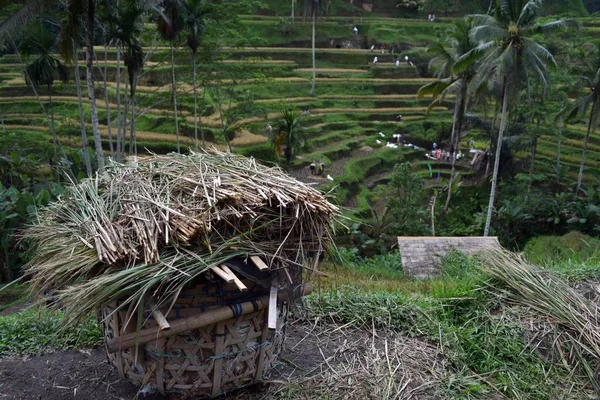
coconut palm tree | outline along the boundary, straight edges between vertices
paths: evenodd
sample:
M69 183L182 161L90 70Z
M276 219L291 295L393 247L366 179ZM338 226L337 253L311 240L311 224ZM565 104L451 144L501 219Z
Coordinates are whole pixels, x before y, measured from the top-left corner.
M127 104L125 108L125 113L122 112L121 102L122 96L121 83L122 61L123 51L122 32L118 23L118 19L119 8L114 7L114 4L107 1L103 5L100 15L102 24L104 29L104 34L105 44L109 46L115 46L116 54L116 85L115 89L116 93L117 133L116 138L116 159L119 163L123 161L125 146L125 140Z
M92 177L92 169L90 157L88 150L88 142L83 105L80 73L79 66L79 49L75 43L73 46L74 51L73 55L74 67L74 74L76 86L78 102L78 109L79 113L82 144L82 153L86 169L86 177Z
M102 147L102 143L99 126L98 113L96 103L95 91L93 71L94 51L93 47L94 43L95 13L95 0L69 0L67 3L67 11L66 20L64 26L62 42L62 51L63 55L66 59L70 59L70 55L73 54L72 45L74 41L78 39L82 23L85 17L85 31L86 55L85 59L86 67L86 78L88 97L90 108L93 137L94 135L96 158L99 171L104 171L104 153ZM33 0L28 4L38 3L42 4L45 0Z
M138 78L143 66L145 55L141 44L139 40L143 30L142 18L144 11L143 4L135 0L123 1L117 8L114 19L117 30L118 39L123 47L123 62L127 69L128 80L129 84L129 106L131 111L130 122L130 133L129 155L137 155L137 144L135 132L135 99Z
M312 80L310 96L315 96L316 77L316 66L315 43L315 29L317 17L322 14L323 8L323 0L304 0L304 10L303 17L305 21L309 16L312 18L312 59L313 73Z
M548 68L556 69L556 63L552 54L545 48L534 40L532 36L538 33L547 33L566 28L570 25L569 21L560 20L540 25L536 24L538 10L542 3L542 0L498 0L491 15L474 15L475 20L478 25L471 30L471 37L480 44L470 53L475 54L485 54L476 79L480 84L493 78L500 85L502 110L501 119L497 143L487 216L483 235L488 237L496 192L503 136L507 128L509 109L512 105L510 99L517 99L519 91L523 88L528 88L531 80L537 80L545 92L547 85L547 74Z
M187 32L187 44L191 51L194 101L194 128L195 148L197 151L198 145L198 132L199 128L198 105L197 70L197 53L201 43L201 39L209 20L213 13L211 4L204 0L184 0L183 4L184 26ZM202 130L202 142L204 146L205 140L204 133Z
M566 121L572 120L576 118L582 118L590 107L587 130L583 145L583 149L576 187L576 193L579 193L582 183L583 173L585 166L587 151L590 135L592 135L600 122L600 41L596 41L591 43L586 44L583 50L583 66L585 74L579 78L580 82L590 91L577 99L575 103L566 110Z
M172 96L174 111L175 130L177 141L177 150L180 154L180 144L177 99L177 92L175 72L174 47L174 43L179 39L179 35L183 27L182 7L181 0L166 0L160 13L157 25L158 30L162 37L170 43L171 59Z
M51 34L41 22L36 22L27 27L22 42L21 47L22 53L26 58L34 54L37 55L35 59L25 66L25 71L26 77L30 84L37 87L44 85L47 89L49 104L50 127L53 137L54 161L58 161L57 151L59 144L54 122L54 112L52 102L52 89L54 82L57 77L64 83L68 81L68 72L67 68L58 57L54 55L56 41L54 35Z
M454 93L456 96L454 110L454 117L450 143L457 154L459 150L460 136L464 116L468 102L468 89L476 71L479 54L471 51L476 47L476 43L471 39L469 33L474 26L472 17L468 17L462 20L457 21L449 33L445 42L438 41L428 49L429 53L435 56L429 66L438 66L436 75L437 80L420 88L418 92L418 98L422 99L425 95L432 95L432 101L429 108L441 102L447 94ZM447 212L451 200L455 171L456 157L453 157L449 188L444 208ZM450 50L446 48L446 42L450 46Z
M301 125L301 120L297 113L290 109L285 109L281 112L278 124L278 129L270 138L274 145L279 156L283 155L289 167L294 156L298 154L306 142L306 137L305 132Z

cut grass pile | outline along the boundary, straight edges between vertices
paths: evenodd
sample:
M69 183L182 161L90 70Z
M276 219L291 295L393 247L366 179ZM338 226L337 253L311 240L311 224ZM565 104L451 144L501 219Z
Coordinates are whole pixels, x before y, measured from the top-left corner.
M214 150L210 152L162 156L142 157L133 164L110 163L104 173L67 188L64 196L49 204L36 218L36 223L25 230L22 236L33 244L33 256L24 268L25 274L31 281L33 292L40 294L52 292L58 306L62 307L70 321L76 321L94 312L99 312L110 302L119 300L120 306L142 310L145 295L152 292L157 304L172 302L184 286L201 279L209 268L237 257L252 255L261 255L273 270L286 269L291 276L301 277L303 263L308 262L309 252L317 253L332 240L330 231L339 214L338 208L330 203L324 195L309 186L290 177L278 168L267 168L254 160ZM177 268L164 268L175 264Z

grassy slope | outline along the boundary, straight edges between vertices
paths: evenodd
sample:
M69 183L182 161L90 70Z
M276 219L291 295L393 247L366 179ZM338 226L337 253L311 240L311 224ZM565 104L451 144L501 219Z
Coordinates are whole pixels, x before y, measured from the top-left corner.
M260 115L266 115L268 119L248 113L240 116L245 123L244 130L234 141L237 150L265 160L275 161L272 151L265 143L265 127L268 122L275 125L278 110L287 103L296 110L311 109L313 115L303 121L311 139L305 155L295 163L301 168L314 158L326 162L335 180L343 186L347 201L367 191L361 182L375 173L383 176L390 171L394 163L408 156L426 174L428 170L421 152L411 152L383 162L380 169L343 168L337 166L356 162L357 153L366 166L387 160L385 143L393 133L402 132L411 142L426 148L434 141L440 142L450 131L451 113L438 110L425 117L426 102L417 103L414 95L425 80L418 77L420 70L403 65L397 69L393 67L394 55L377 53L380 63L375 69L370 63L374 54L367 50L352 48L336 48L329 43L353 43L352 26L357 24L365 47L372 43L401 46L400 56L408 55L420 65L425 66L428 60L423 48L442 35L449 24L443 20L433 25L419 19L396 21L377 13L370 14L360 11L346 2L333 1L333 11L338 16L321 18L317 31L318 51L317 97L309 99L311 57L309 45L311 24L297 21L292 34L283 34L277 17L256 15L243 17L253 34L263 38L263 48L227 49L227 63L245 62L247 68L264 75L267 79L239 85L236 90L251 93ZM35 147L51 149L47 125L31 92L24 84L17 60L13 55L0 58L0 111L7 129L1 149L21 148L24 153ZM141 146L159 152L175 150L173 118L169 92L168 50L163 43L150 57L138 90L138 104L146 110L137 119L136 125ZM56 84L54 92L57 127L63 145L78 146L79 127L73 85ZM193 146L193 101L191 95L189 53L181 47L176 55L179 90L180 120L184 146ZM564 131L568 139L563 145L563 163L575 174L585 127L583 122ZM209 105L203 111L202 124L213 144L224 147L226 141L219 133L219 120L209 92L206 96ZM556 139L546 134L540 141L538 172L550 171L548 164L554 157ZM592 137L588 172L600 172L600 137ZM114 125L115 116L114 51L109 51L108 78L110 82L109 97ZM289 2L267 1L273 14L286 15L289 11ZM104 137L107 138L107 117L101 89L99 93L100 119ZM488 139L474 132L461 143L464 148L473 137L478 148L488 148ZM595 21L585 18L583 36L594 35ZM361 200L356 211L360 216L365 211L366 203ZM152 37L153 26L148 24L144 37ZM399 124L394 121L397 114L403 114L403 122ZM386 138L380 145L378 132L384 132ZM528 153L522 150L516 155L525 159ZM447 174L447 167L440 165L441 174ZM103 56L102 48L98 48L98 58ZM372 150L366 155L362 149L366 147ZM548 7L554 7L556 2L548 2ZM452 105L450 97L444 106ZM472 1L468 6L475 11Z

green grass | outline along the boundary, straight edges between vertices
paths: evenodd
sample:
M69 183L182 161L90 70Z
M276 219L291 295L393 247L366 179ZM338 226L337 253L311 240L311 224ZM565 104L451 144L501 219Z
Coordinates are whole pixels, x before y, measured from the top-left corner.
M568 367L555 363L548 353L552 347L552 330L543 332L538 324L546 324L544 317L506 300L507 292L496 282L488 278L480 269L480 261L453 252L443 259L440 277L423 281L403 278L395 255L366 260L360 259L354 251L342 250L340 268L327 267L326 271L333 276L321 285L326 288L322 295L309 297L307 304L312 318L332 318L342 323L378 332L379 336L384 331L425 338L441 347L448 368L447 383L442 399L488 399L501 394L503 398L519 399L592 398L592 387L579 368L573 365ZM597 266L582 266L586 273L580 274L578 280L597 272ZM532 341L533 335L540 335L536 341Z
M81 325L71 326L61 329L62 313L33 308L23 312L6 316L0 316L0 356L17 355L34 355L76 348L88 348L98 346L103 338L103 334L95 318L91 318Z

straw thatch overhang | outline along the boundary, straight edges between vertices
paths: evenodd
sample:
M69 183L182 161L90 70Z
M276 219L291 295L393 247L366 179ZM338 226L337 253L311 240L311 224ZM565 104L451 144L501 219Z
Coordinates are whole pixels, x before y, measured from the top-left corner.
M468 255L472 255L484 249L500 249L501 247L497 237L398 237L398 245L401 255L402 264L406 275L421 278L426 278L434 276L438 273L441 259L450 251L454 249Z

